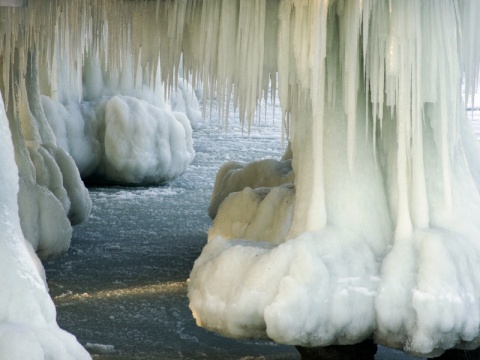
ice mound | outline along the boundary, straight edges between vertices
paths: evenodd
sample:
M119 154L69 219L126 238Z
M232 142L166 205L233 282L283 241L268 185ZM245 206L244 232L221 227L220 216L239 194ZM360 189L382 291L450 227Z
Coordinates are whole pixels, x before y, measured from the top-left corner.
M68 89L60 88L59 94L42 95L42 104L48 121L57 139L58 145L73 157L82 177L90 181L110 183L133 184L159 184L182 174L194 157L192 134L192 125L197 126L202 117L196 96L191 86L187 81L180 79L176 88L170 89L170 104L166 101L159 68L153 80L149 69L143 70L138 63L135 77L133 70L134 66L132 56L127 56L121 69L118 73L107 71L98 57L88 56L82 69L81 94L76 94L75 85L78 79L71 79ZM59 77L66 75L60 71Z
M105 125L104 146L105 152L100 167L100 174L104 173L106 178L121 182L137 184L141 182L156 183L171 179L183 173L188 165L194 158L194 151L192 145L190 123L183 113L172 113L137 99L126 97L115 96L99 107L105 106Z
M320 346L334 343L349 344L359 342L369 336L375 327L375 292L379 282L379 265L375 260L375 254L366 242L350 233L328 228L320 233L304 234L298 238L284 242L274 247L267 243L227 240L217 237L208 242L192 271L189 288L190 307L198 325L225 335L238 338L247 337L269 338L284 344L303 344L307 346Z
M246 187L254 188L263 187L274 187L282 184L293 183L294 177L291 165L291 160L285 160L279 161L271 159L266 159L246 164L232 161L223 164L217 173L208 211L212 220L216 217L219 206L227 196L231 193L243 190Z
M197 98L196 93L191 84L183 78L179 78L176 88L170 90L169 102L172 110L178 112L185 113L190 122L191 127L195 129L201 124L202 120L202 114L199 103Z
M247 239L251 241L260 241L278 244L284 241L292 223L295 200L295 194L292 185L286 185L281 187L267 188L262 187L254 189L247 187L241 191L232 193L223 201L211 227L208 236L209 240L219 236L225 239Z
M91 177L97 181L129 184L160 183L182 174L193 159L194 155L191 125L185 114L150 104L144 100L128 96L117 95L112 97L106 97L99 102L84 103L76 106L70 104L69 108L75 110L69 112L65 106L47 97L43 97L48 119L55 133L60 140L59 144L70 153L77 164L83 178ZM62 114L60 120L57 114Z

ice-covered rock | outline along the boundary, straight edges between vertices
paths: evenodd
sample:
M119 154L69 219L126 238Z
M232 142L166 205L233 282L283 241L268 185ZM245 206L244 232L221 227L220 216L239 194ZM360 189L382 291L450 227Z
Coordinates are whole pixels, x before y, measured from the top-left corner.
M247 187L241 191L230 193L221 204L212 226L209 231L208 239L210 240L219 236L225 239L247 239L251 241L261 241L275 244L279 244L285 241L292 223L295 200L295 193L292 184L270 188L261 187L254 189Z
M233 161L223 164L217 173L208 211L211 218L213 219L217 216L217 212L220 205L229 194L240 191L247 187L253 188L268 187L273 187L289 183L293 184L294 176L291 165L291 160L285 160L279 161L271 159L266 159L246 164Z
M65 106L47 97L43 97L48 119L63 148L70 153L77 164L83 178L96 181L127 184L160 183L182 174L195 156L190 123L185 114L150 104L144 100L128 96L117 95L113 97L104 97L101 101L68 106L74 111L68 111Z

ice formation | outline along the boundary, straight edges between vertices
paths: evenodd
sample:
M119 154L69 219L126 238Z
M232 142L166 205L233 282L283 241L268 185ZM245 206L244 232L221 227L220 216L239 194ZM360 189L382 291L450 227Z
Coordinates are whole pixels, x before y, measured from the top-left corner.
M73 336L60 329L56 323L55 318L56 310L47 290L43 268L31 244L25 240L20 223L19 212L19 201L17 197L21 184L19 186L19 171L15 162L14 148L2 97L0 95L0 140L2 147L0 154L0 163L2 167L0 174L1 189L0 194L0 242L1 246L0 255L0 286L2 290L0 296L0 358L5 359L90 359L89 355L80 345ZM48 204L44 211L49 211Z
M160 77L159 58L150 57L144 62L133 56L127 38L123 37L117 43L113 40L109 44L108 37L114 37L124 31L123 36L139 33L144 8L131 5L118 5L124 12L123 18L135 14L136 31L118 19L108 3L90 2L37 1L24 8L0 8L0 92L5 99L6 117L2 102L2 121L12 134L3 133L14 146L14 153L6 152L9 161L18 164L15 168L6 163L7 156L0 163L7 173L18 173L18 177L9 179L19 190L10 194L10 185L2 186L2 192L16 199L14 208L5 203L5 210L17 217L22 230L2 227L7 248L0 250L3 265L10 269L0 272L0 282L7 291L0 308L1 333L0 346L1 358L18 359L27 357L23 352L32 347L29 357L50 359L89 358L73 337L60 330L55 322L55 312L44 281L38 282L28 268L38 267L36 278L43 269L34 252L44 258L65 252L70 245L72 226L85 220L90 213L91 201L80 176L94 176L110 181L133 184L162 182L181 174L194 157L190 117L195 124L199 123L200 111L191 87L187 82L170 83L175 90L175 112L165 100L165 89ZM21 245L32 254L27 255L7 249L24 238L30 243ZM32 306L23 308L25 302L31 302ZM16 285L18 275L23 279Z
M64 95L58 96L58 85L55 91L50 90L51 96L43 96L42 100L47 118L60 146L72 156L80 171L82 177L104 182L131 184L160 183L182 174L195 155L192 138L192 122L196 127L201 119L199 106L191 85L186 81L179 81L176 91L171 90L172 107L165 100L164 91L158 68L152 84L149 69L143 70L137 65L136 77L132 77L134 65L132 57L128 55L118 73L108 73L97 58L86 58L82 73L82 100L80 104L76 99L79 95L68 88L61 91ZM76 79L70 79L69 86L76 83ZM60 73L57 78L63 79Z
M278 92L286 122L290 127L295 178L294 202L285 210L285 187L272 190L246 188L242 191L228 196L221 205L207 244L192 270L189 288L190 306L199 326L233 337L266 337L282 343L310 346L357 343L372 336L379 343L424 356L435 356L452 347L478 348L480 337L480 314L478 264L480 260L479 185L478 179L479 149L466 118L461 96L461 82L465 79L468 96L474 94L479 65L479 44L474 20L480 13L480 3L473 1L284 1L278 2L278 22L270 22L261 10L256 11L257 17L249 18L250 31L240 18L236 26L238 49L252 32L265 29L250 44L244 59L266 62L264 58L250 54L277 54ZM292 225L282 228L283 234L269 235L268 230L272 223ZM267 192L275 206L262 206ZM254 82L258 77L250 78L253 94L259 94ZM256 2L258 7L271 8L272 2ZM251 74L258 68L256 64L248 64ZM227 184L215 192L230 192ZM273 64L268 61L263 68L270 72ZM259 218L266 219L262 227L256 224ZM250 178L245 185L258 179Z
M272 159L264 159L246 165L242 163L232 161L224 164L219 170L216 177L213 191L211 197L209 209L209 214L212 219L216 217L219 206L229 194L240 191L247 187L253 188L268 187L270 188L284 184L293 183L294 177L291 165L291 159L281 161L277 161Z
M142 145L118 139L125 134L142 137L173 129L168 138L186 138L180 149L170 149L170 156L192 159L187 118L172 112L166 98L181 109L190 96L177 96L172 89L183 88L178 73L203 87L204 96L216 95L222 119L228 119L231 100L247 126L253 119L261 98L278 92L282 108L282 116L293 154L294 188L284 185L270 189L244 190L228 197L216 218L223 235L211 238L192 270L189 288L190 306L200 326L234 337L267 337L283 343L311 346L355 343L372 336L376 342L424 355L435 355L450 347L477 347L480 339L480 272L479 173L480 151L466 119L460 91L463 78L468 97L474 93L480 58L480 41L475 24L480 15L480 3L474 0L364 1L331 0L173 1L48 0L29 3L28 8L2 9L0 16L0 86L7 108L15 155L10 151L0 154L2 168L11 170L14 157L21 177L8 180L20 186L18 201L10 197L5 210L9 220L16 218L16 206L20 207L20 219L36 225L23 233L45 255L63 250L69 234L69 221L79 221L88 214L88 202L68 152L82 173L126 178L120 181L155 180L164 176L156 158L149 153L167 145L147 137ZM240 222L231 208L243 202L256 211L253 222L240 212ZM15 232L2 234L7 244L14 244L20 235L18 226ZM113 155L102 140L111 119L114 125L109 137ZM45 237L53 218L59 231ZM154 122L161 111L169 124ZM6 246L0 253L8 259L14 258ZM16 263L14 269L32 266L33 260L25 261L25 266ZM249 178L246 185L262 183ZM0 317L5 318L5 307L0 307Z

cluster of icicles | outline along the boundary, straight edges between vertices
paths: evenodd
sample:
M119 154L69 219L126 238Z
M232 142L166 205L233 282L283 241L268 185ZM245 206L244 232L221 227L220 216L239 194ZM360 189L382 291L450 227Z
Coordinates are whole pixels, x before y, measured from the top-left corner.
M57 81L55 53L60 52L69 72L75 73L78 97L82 94L82 66L87 55L100 59L105 69L112 73L121 71L126 58L133 55L133 73L139 68L148 73L153 88L159 63L163 82L169 87L177 81L180 68L202 83L208 94L216 94L222 114L228 110L228 102L232 97L243 119L252 121L260 96L267 96L269 85L274 96L279 82L280 97L285 117L293 111L296 97L303 92L303 101L311 102L314 116L321 118L324 98L334 102L335 86L342 86L345 92L343 101L349 124L349 158L353 161L354 139L358 86L365 86L372 108L373 126L382 122L384 105L409 118L406 137L411 139L424 103L444 99L457 99L459 76L464 75L466 92L469 96L475 92L479 52L475 24L478 9L474 1L442 2L395 2L368 0L350 4L345 0L297 1L292 0L228 1L117 1L107 0L69 1L47 0L31 2L27 8L3 8L0 35L5 104L9 103L11 70L17 60L26 73L26 52L35 50L41 67L49 70L51 86ZM339 51L337 62L327 60L336 56L326 55ZM15 59L15 48L22 48L19 59ZM338 85L336 73L341 73L343 81ZM443 69L449 69L448 76L440 76ZM442 81L442 87L437 88L437 79ZM439 53L450 55L438 57ZM456 109L448 104L447 109Z
M467 98L473 96L480 64L480 38L475 24L480 17L480 3L475 0L390 1L386 0L250 0L133 1L113 0L31 0L26 8L2 8L0 15L0 87L10 115L22 116L22 93L31 100L37 92L62 102L92 100L96 89L93 70L102 77L117 79L117 88L122 88L122 81L155 92L164 86L167 94L177 83L180 71L203 89L204 96L216 97L221 118L228 122L230 101L239 111L242 121L250 126L261 98L271 92L281 100L283 124L292 147L295 186L274 193L295 200L289 227L276 238L275 246L262 243L226 241L219 236L208 243L192 271L189 295L192 309L199 325L235 337L268 337L279 342L312 346L354 343L373 335L378 342L421 354L437 354L453 346L477 346L480 332L480 245L479 196L480 166L478 145L466 123L461 94L462 80ZM14 144L26 130L12 129ZM28 99L31 112L42 107ZM120 97L111 108L124 106ZM220 271L235 264L238 268ZM44 140L50 134L38 134ZM38 80L33 79L38 67Z

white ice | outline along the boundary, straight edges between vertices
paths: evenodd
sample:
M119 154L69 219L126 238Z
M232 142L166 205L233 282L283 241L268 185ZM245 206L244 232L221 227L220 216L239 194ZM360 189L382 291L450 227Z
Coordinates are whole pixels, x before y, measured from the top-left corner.
M473 348L479 345L480 333L478 264L480 260L480 199L478 189L479 146L465 115L465 107L460 98L462 72L471 82L477 75L479 62L473 17L480 12L477 2L452 3L318 1L312 4L282 0L279 5L278 46L279 94L284 114L291 114L290 138L292 142L295 200L288 212L283 209L283 194L276 199L276 207L266 206L259 210L272 190L246 188L231 195L218 207L215 194L231 192L227 183L215 190L211 206L219 210L210 233L209 241L193 268L189 285L190 307L199 325L231 337L267 337L282 343L312 346L356 343L373 336L376 342L424 356L435 356L452 347ZM284 225L283 234L268 237L271 222ZM243 182L247 186L261 178L262 170ZM254 223L260 218L267 219L260 228Z
M0 358L12 360L29 359L90 359L89 355L77 341L74 336L60 329L55 320L56 313L54 305L48 293L42 266L31 245L24 238L20 224L17 195L19 191L19 183L18 168L14 160L14 150L9 125L5 111L2 97L0 95L0 140L2 144L2 150L0 154L0 165L2 169L0 176L1 189L0 194L0 229L0 242L1 246L0 257L0 321ZM46 207L42 211L47 212L52 209L43 203Z
M153 87L148 84L150 77L148 70L143 74L142 69L138 67L136 79L131 76L133 64L131 58L125 60L120 74L107 74L97 58L88 58L82 70L83 101L78 103L67 90L59 91L63 96L57 96L57 100L44 95L42 101L45 113L60 146L73 157L83 178L92 177L100 181L128 184L158 184L181 175L193 159L195 154L192 140L192 124L197 127L201 119L201 114L196 96L189 82L179 80L176 92L170 94L170 106L166 101L158 71ZM70 85L76 81L71 79Z

